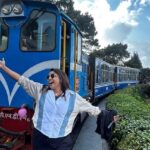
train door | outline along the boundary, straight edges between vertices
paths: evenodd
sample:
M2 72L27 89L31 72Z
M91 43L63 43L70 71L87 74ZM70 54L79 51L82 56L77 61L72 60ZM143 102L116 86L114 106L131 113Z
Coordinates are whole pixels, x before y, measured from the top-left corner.
M67 73L68 76L70 81L71 89L75 91L78 91L78 83L77 83L80 79L78 72L80 71L79 68L81 67L76 67L81 65L81 36L79 32L77 31L75 27L65 20L63 20L62 23L62 30L61 37L62 35L61 42L61 60L60 65L62 70Z
M117 67L115 67L114 70L113 80L115 84L117 81Z
M89 86L90 96L93 102L95 98L95 88L94 90L95 84L95 61L96 61L94 56L90 56L89 63Z
M114 70L113 77L113 81L116 89L117 85L117 67L115 67Z
M70 60L70 45L71 39L70 41L71 33L71 26L69 24L68 25L66 21L62 21L62 31L61 35L62 33L61 38L62 36L61 41L61 69L65 72L66 72L69 77L70 66L69 68Z

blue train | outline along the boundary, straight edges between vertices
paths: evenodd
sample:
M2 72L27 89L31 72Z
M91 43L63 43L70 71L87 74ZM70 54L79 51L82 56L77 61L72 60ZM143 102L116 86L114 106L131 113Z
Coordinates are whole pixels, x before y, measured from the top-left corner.
M101 59L91 56L90 57L83 57L83 59L85 59L86 58L86 62L90 62L85 64L84 62L85 60L83 60L83 68L83 72L86 72L84 69L85 68L84 65L87 68L89 68L87 72L87 77L88 80L87 85L89 93L90 98L91 96L91 101L94 102L99 98L112 92L115 90L121 89L129 86L134 85L139 83L140 71L139 69L127 67L117 66L112 65L106 62Z
M130 85L138 83L139 75L139 70L137 69L114 66L100 59L86 55L83 55L82 50L82 35L79 29L73 21L66 15L58 9L55 5L48 2L44 2L43 0L0 0L0 59L5 58L7 65L14 70L27 77L41 83L45 84L47 83L46 76L51 68L59 68L66 72L70 81L71 89L77 92L84 97L91 97L91 102L94 102L98 98L109 93L117 89L123 88ZM0 147L11 147L10 149L14 150L23 147L29 150L31 149L30 140L25 139L30 138L32 131L32 124L31 120L34 109L34 100L12 79L5 74L0 72L0 120L2 120L0 123ZM26 118L21 119L18 115L18 109L24 104L28 107L28 112Z

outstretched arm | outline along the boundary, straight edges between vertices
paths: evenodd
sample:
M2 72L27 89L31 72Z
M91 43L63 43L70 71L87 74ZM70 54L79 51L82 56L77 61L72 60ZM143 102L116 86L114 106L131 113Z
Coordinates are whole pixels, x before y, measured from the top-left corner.
M5 61L3 60L1 61L0 59L0 69L1 69L5 72L11 77L17 81L19 80L20 76L21 75L16 72L12 70L5 65Z
M86 112L90 115L94 116L98 116L101 112L100 108L95 106L94 106L87 101L78 94L76 94L77 99L78 101L77 100L79 111L82 112Z
M22 76L16 72L12 70L5 65L5 61L3 60L1 61L0 59L0 69L1 69L5 72L11 77L17 81L25 90L27 93L35 99L37 99L35 100L39 99L41 92L41 90L43 86L42 84L35 82L23 76Z

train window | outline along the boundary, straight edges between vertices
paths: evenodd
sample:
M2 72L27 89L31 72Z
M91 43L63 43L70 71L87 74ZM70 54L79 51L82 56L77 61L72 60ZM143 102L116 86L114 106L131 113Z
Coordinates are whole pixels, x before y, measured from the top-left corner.
M110 66L109 77L109 82L113 82L113 80L114 68L111 68Z
M109 71L109 66L105 65L107 64L102 64L101 68L102 74L102 82L104 83L109 82L109 77L110 79L109 75L110 69Z
M3 22L2 18L0 18L0 52L4 51L5 49L6 51L8 39L8 28Z
M95 83L97 84L101 84L102 80L101 75L101 70L100 72L101 68L100 70L101 66L98 62L96 62L95 69Z
M52 13L38 10L33 10L27 22L22 26L21 31L21 49L24 51L45 51L51 51L55 48L56 36L55 38L56 26L56 16L53 14ZM50 19L47 19L48 18Z
M102 77L102 82L105 82L105 65L101 65Z
M125 71L123 68L119 68L119 79L120 83L122 81L124 81Z

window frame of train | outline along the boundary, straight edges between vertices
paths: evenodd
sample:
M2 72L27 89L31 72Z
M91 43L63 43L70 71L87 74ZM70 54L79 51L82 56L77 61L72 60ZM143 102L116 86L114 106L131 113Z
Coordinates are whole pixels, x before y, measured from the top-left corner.
M37 9L33 9L35 10L32 10L29 16L29 18L21 28L21 30L20 49L23 51L52 51L55 49L56 45L56 27L57 17L55 13L49 11L45 11ZM49 17L49 19L45 19L48 17Z
M114 81L114 79L115 67L111 65L109 67L109 82L113 83Z
M3 19L4 18L0 18L0 52L3 52L7 49L8 45L8 35L9 31L8 27L5 23Z
M132 68L128 67L122 67L118 66L117 69L118 67L118 77L117 81L120 82L127 82L128 81L129 82L134 81L138 81L139 71L139 69Z
M101 66L102 78L102 83L108 83L109 81L109 71L110 69L108 64L103 63Z
M115 67L110 64L108 64L108 63L101 60L97 58L96 57L95 72L95 84L97 85L111 83L114 81L114 71Z

